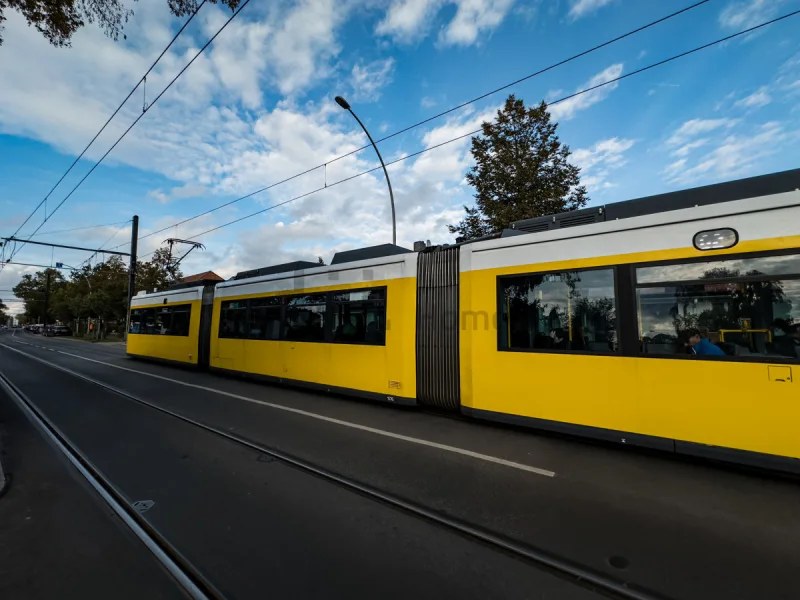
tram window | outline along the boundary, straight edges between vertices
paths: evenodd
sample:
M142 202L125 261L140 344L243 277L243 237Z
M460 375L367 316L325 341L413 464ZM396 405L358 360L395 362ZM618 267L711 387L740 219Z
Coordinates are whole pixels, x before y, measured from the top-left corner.
M693 354L699 357L728 356L743 360L766 357L800 359L800 255L784 255L643 268L637 269L638 286L637 293L639 330L642 354ZM664 283L646 285L657 269L669 269L658 273ZM665 280L667 276L675 277L673 281Z
M284 339L295 341L323 342L325 338L326 294L306 294L286 297L286 304L284 330Z
M235 301L226 301L221 303L221 309L219 331L219 338L247 338L247 306L248 302L245 300L237 300Z
M636 274L637 284L651 284L682 281L681 282L713 279L717 280L734 279L750 276L775 276L796 275L800 274L800 254L785 254L783 255L754 257L652 266L637 268Z
M371 288L373 289L332 292L332 313L333 342L352 343L378 345L385 345L386 321L386 288Z
M130 318L129 333L134 334L138 334L143 333L142 331L143 309L132 309Z
M271 340L276 340L280 339L280 334L282 301L282 297L269 297L265 298L250 299L250 311L248 333L250 339Z
M172 309L170 326L167 331L167 335L178 336L188 336L189 332L191 312L191 305L186 305L184 306L176 306Z
M191 305L175 305L155 308L133 309L131 313L130 333L139 334L164 335L188 336L191 311Z
M616 315L613 269L598 269L581 271L568 271L510 277L500 279L498 334L500 350L541 350L551 352L569 351L588 352L617 352Z

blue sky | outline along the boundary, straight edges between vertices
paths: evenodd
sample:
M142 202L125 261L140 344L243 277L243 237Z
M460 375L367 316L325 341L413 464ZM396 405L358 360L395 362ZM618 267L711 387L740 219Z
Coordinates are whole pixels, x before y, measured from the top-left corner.
M143 234L165 227L359 147L367 141L351 118L333 103L333 95L345 95L376 138L388 134L688 5L692 1L578 0L349 0L253 1L43 227L40 233L93 225L108 226L34 238L70 244L115 246L129 240L130 230L123 222L138 213ZM552 107L562 141L571 147L594 205L796 167L800 148L800 16ZM0 234L11 235L89 141L181 25L159 0L139 1L124 41L114 42L90 25L77 34L70 49L55 49L13 12L8 15L0 57ZM713 0L687 13L380 144L388 161L474 130L494 112L511 90L528 103L552 100L799 8L800 0ZM192 254L183 267L186 273L211 269L227 277L240 270L298 258L330 260L336 250L391 241L389 202L385 184L378 171L201 237L207 250ZM472 193L462 177L471 164L467 139L390 166L397 204L399 244L410 245L415 239L449 242L446 224L456 222ZM322 169L142 241L142 252L151 251L167 237L186 238L324 185ZM228 17L222 9L207 4L147 81L148 103ZM51 211L140 112L143 99L140 89L47 202ZM366 150L327 167L328 184L378 165L373 153ZM47 264L52 260L77 265L89 257L84 253L27 247L15 257L16 261ZM9 289L26 270L17 266L0 272L0 290ZM31 233L44 217L41 209L20 234Z

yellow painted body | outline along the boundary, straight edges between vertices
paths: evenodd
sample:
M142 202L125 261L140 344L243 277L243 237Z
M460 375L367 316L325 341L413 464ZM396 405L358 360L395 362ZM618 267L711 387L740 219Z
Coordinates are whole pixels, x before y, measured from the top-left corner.
M201 299L187 302L179 302L174 305L191 304L191 310L189 336L156 335L152 334L129 334L127 342L127 354L135 355L196 365L198 361L199 336L201 309ZM159 308L164 305L160 301L158 304L135 306L134 309L153 308Z
M497 332L490 319L497 311L497 276L574 269L608 265L713 256L800 247L800 236L741 243L730 251L701 253L693 248L541 264L532 264L462 273L460 293L461 311L484 311L490 316L486 327L480 319L478 327L461 327L461 405L483 410L764 453L800 458L800 381L800 365L774 365L740 362L498 351Z
M250 294L214 300L210 360L211 367L367 392L394 398L413 399L416 393L415 361L416 299L416 277L303 289L304 294L379 286L387 286L387 319L386 346L329 343L234 339L218 338L221 305L223 301L292 293Z

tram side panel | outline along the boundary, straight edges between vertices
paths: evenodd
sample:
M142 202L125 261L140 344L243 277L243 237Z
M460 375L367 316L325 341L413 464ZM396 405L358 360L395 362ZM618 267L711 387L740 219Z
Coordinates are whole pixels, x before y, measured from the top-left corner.
M711 454L727 460L775 466L773 458L800 459L800 441L795 430L800 418L800 356L790 356L778 347L776 321L800 322L800 192L769 199L756 198L721 209L694 208L690 219L658 225L654 216L619 225L595 224L566 240L544 235L489 242L462 247L461 299L462 313L461 352L462 411L475 416L694 454ZM677 316L686 324L709 324L707 335L726 351L725 357L688 356L676 333ZM615 309L612 322L626 320L635 335L608 345L608 313L604 324L580 322L573 304L582 302ZM733 248L717 251L700 251L691 244L697 231L735 228L739 241ZM733 312L752 291L763 296L766 288L781 292L751 302L747 319ZM625 290L616 285L621 269L632 269L632 285ZM635 309L627 314L615 314L625 293ZM665 272L663 286L645 283L649 273ZM647 307L648 295L671 297L656 307ZM485 313L490 317L489 326L463 321ZM797 471L797 462L781 462L779 467ZM582 348L570 345L580 338Z
M131 356L192 365L197 365L200 333L201 305L200 293L186 292L179 295L134 298L132 305L131 331L128 336L126 347L127 354Z
M415 403L415 303L416 299L415 254L411 258L396 258L388 265L374 265L363 274L361 269L352 269L353 273L338 273L339 283L330 286L331 277L324 273L292 278L292 287L275 280L240 286L234 294L223 287L217 287L211 330L211 351L210 364L213 369L243 373L269 380L366 397L383 401L410 404ZM367 295L370 290L380 290L374 295L383 296L385 311L385 336L382 342L359 343L334 340L336 325L341 316L334 315L350 296L357 298ZM280 298L281 322L279 340L253 339L249 331L237 338L226 337L222 311L233 301L243 302L256 301L266 297ZM307 297L325 296L325 306L315 308L325 324L324 338L316 341L293 340L288 333L290 311L301 295Z

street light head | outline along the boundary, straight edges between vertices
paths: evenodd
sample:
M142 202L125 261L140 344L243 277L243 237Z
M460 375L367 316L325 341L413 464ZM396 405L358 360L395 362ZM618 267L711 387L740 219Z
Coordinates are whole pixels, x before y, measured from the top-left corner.
M350 110L350 106L348 102L344 98L340 96L336 96L335 98L335 102L342 108L346 110Z

